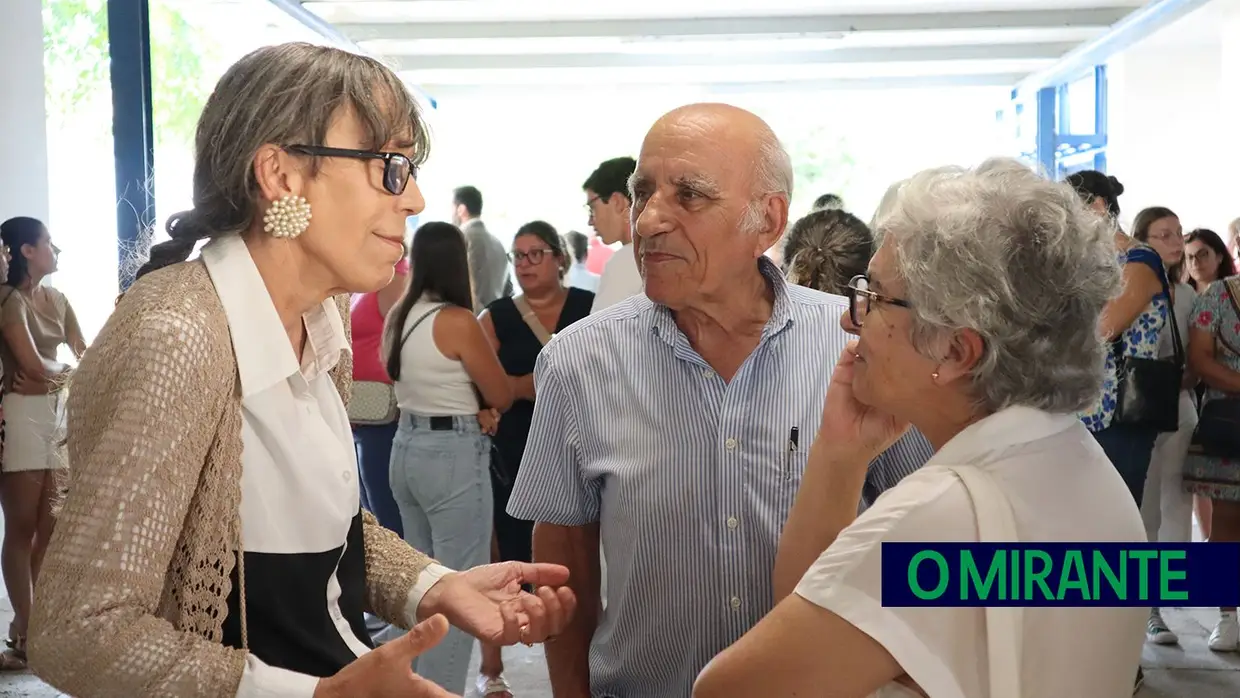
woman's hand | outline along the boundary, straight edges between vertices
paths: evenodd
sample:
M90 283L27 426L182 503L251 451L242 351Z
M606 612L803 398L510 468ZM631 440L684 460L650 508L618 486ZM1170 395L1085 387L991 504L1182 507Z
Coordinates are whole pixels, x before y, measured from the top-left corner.
M847 456L837 460L867 464L899 439L909 429L909 424L862 403L854 396L853 385L857 358L856 354L857 340L852 340L847 344L838 361L831 378L824 405L822 421L816 443L826 444L830 450Z
M415 674L411 669L412 661L421 654L439 643L448 631L449 625L444 616L436 615L417 625L407 634L359 657L333 676L319 681L312 698L451 698L451 694L434 683Z
M477 414L480 429L483 434L490 436L495 436L501 415L498 411L492 408L481 409Z
M569 575L568 569L559 565L506 562L481 566L447 575L428 590L418 606L419 617L443 613L454 625L487 644L510 645L519 641L528 644L541 642L560 633L568 623L575 609L576 601L572 590L565 585ZM524 584L535 585L537 594L531 594L521 590Z

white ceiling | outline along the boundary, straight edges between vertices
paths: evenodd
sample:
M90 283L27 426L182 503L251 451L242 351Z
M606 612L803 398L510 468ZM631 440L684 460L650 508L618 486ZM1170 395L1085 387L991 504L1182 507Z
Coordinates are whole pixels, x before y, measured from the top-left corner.
M387 58L409 80L433 94L463 90L537 86L704 85L724 89L758 86L787 88L964 85L1011 86L1049 66L1076 47L1095 38L1143 4L1144 0L619 0L606 3L587 0L305 0L303 7L336 27L365 50Z

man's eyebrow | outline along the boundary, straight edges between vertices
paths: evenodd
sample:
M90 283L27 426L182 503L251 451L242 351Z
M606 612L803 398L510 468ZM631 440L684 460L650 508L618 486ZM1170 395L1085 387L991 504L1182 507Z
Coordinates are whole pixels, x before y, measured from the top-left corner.
M647 176L635 171L628 179L628 190L631 195L634 192L638 186L643 185L648 183L649 179Z
M714 178L701 174L686 174L678 176L674 179L674 183L678 186L694 190L706 195L717 195L720 190L718 183Z

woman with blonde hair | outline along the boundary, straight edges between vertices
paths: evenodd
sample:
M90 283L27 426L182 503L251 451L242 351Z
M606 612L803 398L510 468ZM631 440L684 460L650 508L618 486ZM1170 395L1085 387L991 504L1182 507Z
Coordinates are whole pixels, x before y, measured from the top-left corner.
M360 505L357 463L345 405L350 386L348 295L386 286L403 254L406 219L424 208L415 173L427 155L428 135L416 102L396 75L372 58L305 43L258 49L227 70L205 105L197 130L192 210L172 217L169 240L156 246L75 374L67 407L71 480L37 591L29 641L30 663L41 678L78 698L153 695L193 698L280 696L314 698L449 695L410 671L412 659L444 637L448 621L491 643L539 642L562 627L575 601L565 588L521 592L521 583L563 585L568 571L555 565L489 565L458 572L443 568L384 529ZM372 650L363 615L367 610L412 633ZM202 240L207 243L198 260L185 261Z

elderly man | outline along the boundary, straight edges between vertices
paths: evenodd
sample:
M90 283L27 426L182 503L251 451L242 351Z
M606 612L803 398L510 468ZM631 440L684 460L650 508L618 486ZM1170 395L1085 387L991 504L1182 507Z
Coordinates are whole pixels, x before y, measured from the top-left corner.
M838 323L845 299L786 284L763 252L774 244L786 225L793 177L789 158L768 126L753 114L726 105L694 105L672 111L655 124L644 141L631 186L635 243L646 291L566 328L542 350L536 369L537 400L529 441L509 507L512 516L535 520L534 558L568 565L579 604L573 625L545 648L556 697L684 698L703 665L759 621L773 606L772 574L779 537L800 481L813 435L817 432L831 370L847 339ZM906 438L873 463L869 477L877 492L926 462L932 451L920 434ZM599 534L608 560L606 609L599 604Z

